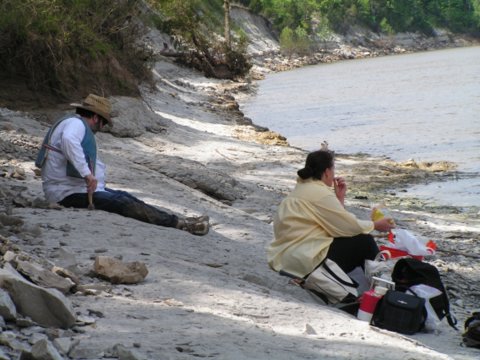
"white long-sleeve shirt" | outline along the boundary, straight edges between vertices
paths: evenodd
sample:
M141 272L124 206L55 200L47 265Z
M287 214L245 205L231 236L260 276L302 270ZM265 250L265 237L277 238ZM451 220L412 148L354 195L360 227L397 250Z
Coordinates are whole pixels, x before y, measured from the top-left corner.
M88 166L81 143L85 135L85 126L80 118L73 116L64 120L55 128L51 137L50 145L62 152L48 151L48 155L42 170L43 189L48 202L57 202L74 193L86 193L87 191L85 179L72 177L66 175L67 159L72 163L82 177L88 176L91 172ZM103 191L105 188L105 166L99 159L97 153L96 170L95 176L98 182L97 191Z

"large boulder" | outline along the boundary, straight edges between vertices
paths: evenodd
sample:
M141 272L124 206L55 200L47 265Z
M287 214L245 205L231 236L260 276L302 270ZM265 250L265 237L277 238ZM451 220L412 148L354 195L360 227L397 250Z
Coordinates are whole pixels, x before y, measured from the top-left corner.
M36 284L43 287L48 288L53 288L58 290L64 294L70 293L70 290L75 284L68 278L63 277L47 269L43 268L40 264L30 261L30 262L18 260L17 263L16 269L26 277Z
M244 198L246 190L244 186L233 177L228 174L212 169L198 162L176 156L170 156L164 155L161 157L157 157L153 159L139 158L134 160L135 163L140 164L165 175L194 189L196 189L220 201L229 202Z
M14 269L7 263L4 268L0 270L0 287L8 292L16 307L18 313L29 317L40 325L47 327L71 328L75 323L76 319L74 311L72 306L66 297L56 289L46 289L38 286L26 280Z
M140 99L129 97L119 97L121 96L111 98L112 106L113 109L112 114L113 127L106 130L117 137L137 137L142 135L146 132L158 133L164 131L169 123L167 119L154 112Z
M148 274L148 270L145 264L137 261L125 263L118 259L106 256L97 256L95 259L94 270L98 276L107 280L114 284L135 284L143 281Z

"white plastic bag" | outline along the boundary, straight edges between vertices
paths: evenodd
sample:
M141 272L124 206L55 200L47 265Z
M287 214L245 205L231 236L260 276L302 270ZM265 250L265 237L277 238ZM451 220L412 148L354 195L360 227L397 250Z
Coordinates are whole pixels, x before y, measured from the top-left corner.
M382 278L386 280L391 280L391 273L395 264L397 260L395 259L390 259L391 257L388 250L383 251L379 252L374 260L365 260L364 269L365 267L365 275L368 281L371 285L373 277L377 277Z
M410 292L417 296L425 299L425 308L427 312L427 317L425 323L425 330L432 332L438 330L441 321L438 317L430 302L430 299L440 295L443 293L439 289L423 284L419 284L410 287Z
M397 249L405 251L410 255L421 256L433 255L435 252L434 250L426 246L426 243L418 239L411 233L407 230L401 229L394 229L395 240L394 247Z

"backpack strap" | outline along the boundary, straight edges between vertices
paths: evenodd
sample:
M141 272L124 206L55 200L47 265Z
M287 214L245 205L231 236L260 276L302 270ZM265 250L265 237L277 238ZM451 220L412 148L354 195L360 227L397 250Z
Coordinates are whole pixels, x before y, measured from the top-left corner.
M458 331L458 330L457 326L456 326L458 322L456 318L451 313L447 313L446 316L448 324L454 329Z
M341 284L345 286L347 286L357 288L359 287L359 285L355 280L351 279L348 275L348 274L343 273L349 278L350 281L345 280L343 279L329 267L325 260L324 262L320 263L323 264L324 268L332 277L333 278Z

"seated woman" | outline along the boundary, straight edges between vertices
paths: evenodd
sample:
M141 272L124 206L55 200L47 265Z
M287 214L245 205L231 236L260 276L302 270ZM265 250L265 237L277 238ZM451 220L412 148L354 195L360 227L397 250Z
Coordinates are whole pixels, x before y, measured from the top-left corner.
M281 203L274 219L274 231L275 239L268 248L268 260L270 267L277 271L283 270L295 276L302 278L308 275L327 257L336 262L347 274L358 266L363 267L366 259L373 260L379 251L374 239L369 233L375 229L382 232L388 232L395 226L392 219L384 218L375 222L368 220L360 220L344 208L344 200L347 188L344 178L334 176L335 168L333 152L326 150L320 150L310 153L307 157L305 167L297 172L299 177L295 189Z

